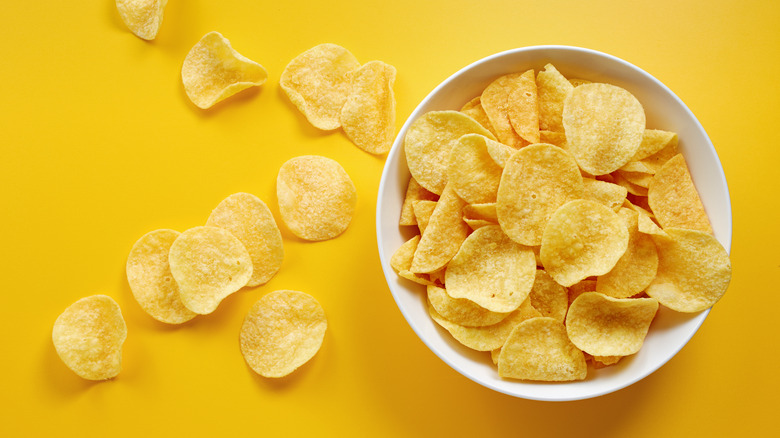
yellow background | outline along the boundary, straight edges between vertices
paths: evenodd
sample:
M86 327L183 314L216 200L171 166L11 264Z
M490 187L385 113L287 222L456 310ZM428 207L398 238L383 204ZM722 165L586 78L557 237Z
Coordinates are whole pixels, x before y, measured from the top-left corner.
M775 423L780 386L776 338L780 268L777 197L780 155L777 117L780 94L780 7L763 0L705 1L528 1L170 0L158 39L146 43L126 31L111 0L59 1L4 1L0 18L0 181L2 208L0 215L0 435L5 436L174 436L271 436L294 435L349 436L420 436L585 435L646 437L768 434ZM481 387L450 369L420 342L400 314L384 282L377 253L374 226L376 194L384 159L357 150L341 132L323 133L309 126L282 94L277 81L286 63L303 51L325 41L348 47L362 63L376 58L395 65L398 127L435 85L466 64L501 50L536 44L573 44L614 54L648 71L678 94L706 128L721 159L731 191L734 222L732 285L689 344L663 368L632 387L590 401L547 403L512 398ZM275 196L276 171L285 160L301 154L321 154L340 161L355 182L359 199L354 221L345 234L329 242L303 243L284 231L286 256L281 272L266 285L232 294L214 313L176 328L158 323L145 314L131 296L124 273L126 255L139 236L158 228L186 229L201 224L221 199L240 190L263 198L279 220ZM316 296L329 316L329 328L319 355L293 375L277 381L260 378L246 366L237 346L242 316L260 296L275 289L298 289ZM129 329L122 373L112 381L93 384L79 379L60 362L50 341L51 326L60 312L78 298L99 293L111 295L120 303ZM267 83L202 112L188 101L179 80L184 55L201 36L213 29L222 32L240 53L263 64L270 74Z

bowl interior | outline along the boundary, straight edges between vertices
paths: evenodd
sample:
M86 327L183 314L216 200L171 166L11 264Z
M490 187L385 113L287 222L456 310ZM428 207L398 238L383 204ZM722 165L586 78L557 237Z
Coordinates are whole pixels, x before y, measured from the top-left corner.
M403 139L410 124L424 113L434 110L458 109L482 91L488 84L501 75L533 69L537 72L550 62L567 78L581 78L596 82L606 82L623 87L635 95L645 108L648 128L669 130L678 133L680 149L686 158L693 178L709 216L717 239L730 251L732 225L730 199L724 173L714 147L698 121L680 99L664 85L642 70L613 56L586 49L562 46L535 46L498 53L467 66L444 81L425 98L413 112L401 129L388 156L380 184L377 205L377 236L381 262L390 290L401 312L421 340L439 357L458 372L484 386L506 394L529 399L557 401L584 399L613 392L644 378L667 362L690 340L709 313L681 314L661 307L640 352L621 361L618 365L598 370L589 369L587 380L567 383L535 383L501 379L490 359L490 354L473 351L459 344L447 332L432 321L427 312L425 287L398 277L388 262L395 250L417 231L412 227L399 227L398 222L409 174L403 149Z

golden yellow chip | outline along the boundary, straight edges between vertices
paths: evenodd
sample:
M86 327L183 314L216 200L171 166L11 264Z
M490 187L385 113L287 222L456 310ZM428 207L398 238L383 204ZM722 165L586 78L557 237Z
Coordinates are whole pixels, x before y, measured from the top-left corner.
M532 306L541 313L542 316L553 318L561 322L564 321L569 304L568 297L568 290L554 281L550 275L544 270L537 270L533 286L529 296Z
M484 109L481 104L481 97L477 96L463 106L459 111L475 120L486 129L490 131L495 137L495 133L488 117Z
M55 349L65 365L81 377L88 380L105 380L117 376L121 370L122 356L122 347L127 335L127 329L119 305L110 297L103 295L94 295L77 301L63 311L55 321L52 333L52 339Z
M428 274L417 274L410 271L414 255L420 240L420 235L417 235L407 241L398 248L391 257L390 263L392 268L397 272L400 277L405 278L416 283L426 285L431 285L435 284L430 278Z
M632 157L631 162L641 162L644 164L651 163L655 160L644 161L649 157L653 156L663 150L672 146L676 153L676 149L678 141L678 137L676 133L662 130L646 129L643 134L643 137L640 146L634 156Z
M462 219L462 210L465 204L457 195L452 188L448 185L444 190L430 219L416 251L410 270L415 273L431 273L444 267L455 255L470 231L469 227Z
M417 224L421 234L424 232L436 207L437 203L436 201L423 200L415 202L413 209Z
M624 356L591 356L593 363L595 369L599 369L617 364Z
M396 76L396 69L392 66L380 61L371 61L354 71L347 74L351 84L351 91L342 108L340 116L341 125L346 135L356 146L365 151L374 154L383 154L389 151L395 136L395 127L396 105L393 89Z
M628 90L609 84L592 83L576 87L566 99L563 112L563 120L567 141L567 147L583 170L593 175L601 175L613 172L630 161L639 148L645 129L645 113L641 104Z
M582 197L584 190L583 179L575 161L567 152L555 146L546 144L536 144L525 147L510 157L502 174L497 197L497 214L499 223L506 234L515 241L521 244L531 246L539 245L546 225L553 213L562 205L569 201Z
M597 180L590 178L583 178L584 188L583 198L599 202L611 209L615 211L619 210L626 198L628 192L626 188L619 185L604 181Z
M615 298L595 292L581 294L570 306L566 319L566 328L570 339L579 349L595 356L623 356L636 353L641 348L649 328L658 308L658 301L652 298L631 298L621 299Z
M515 73L502 76L496 79L484 89L481 98L481 104L487 115L498 140L502 143L517 149L529 143L523 139L513 128L510 119L510 109L516 104L511 98L520 96L513 96L513 91L517 89L521 80L522 73Z
M597 280L586 279L572 285L568 287L568 302L570 306L573 301L580 295L587 292L595 292L596 288Z
M551 64L546 64L544 69L537 74L537 88L540 114L539 118L540 130L545 131L564 132L562 116L565 100L575 87Z
M401 217L398 225L407 226L417 225L413 209L416 202L420 200L430 200L434 201L438 200L439 196L423 188L414 178L410 177L401 210Z
M313 47L294 58L286 67L280 76L280 85L290 100L315 128L326 130L334 130L341 126L340 118L342 109L351 91L351 84L349 73L359 68L360 64L353 54L343 47L333 44L327 43Z
M541 130L540 133L540 142L554 145L566 150L567 146L566 140L565 133L561 131L553 131Z
M615 212L599 203L588 200L575 200L564 205L555 212L544 231L541 244L540 257L547 272L561 285L568 287L588 277L602 275L610 271L627 250L629 234L624 222Z
M252 287L267 283L279 270L282 264L284 256L284 251L281 233L270 211L265 203L254 195L246 193L235 193L223 200L212 212L205 225L222 228L228 231L240 240L248 252L252 260L253 270L252 275L246 285Z
M648 188L640 186L629 181L625 178L621 172L615 172L611 174L611 175L614 180L614 183L626 189L628 193L632 194L632 195L644 197L648 195Z
M482 327L497 324L509 315L509 313L492 312L467 299L459 299L450 297L445 288L437 286L427 286L427 293L429 302L440 316L449 321L464 327Z
M180 234L170 247L169 256L170 271L179 286L179 295L185 307L198 314L208 314L214 311L223 299L246 285L252 275L252 259L242 243L229 232L221 228L204 226L192 228Z
M621 170L617 170L616 173L629 182L634 185L644 188L648 188L649 183L653 176L651 173L643 172L637 172Z
M279 290L267 294L255 303L244 319L240 334L240 349L247 363L255 372L264 377L277 378L288 375L310 360L320 350L327 327L327 321L325 313L319 302L310 295L302 292L286 290Z
M576 87L580 85L592 83L592 81L580 78L573 78L569 79L569 81L572 85L572 86Z
M179 295L179 286L174 280L169 267L169 249L180 233L169 229L160 229L148 233L141 237L133 246L128 257L126 265L126 273L131 291L136 300L145 312L157 320L168 324L181 324L193 318L198 315L184 306Z
M502 347L498 360L498 372L500 377L534 381L573 381L586 379L587 371L587 366L583 353L569 340L564 325L555 319L547 317L539 317L526 320L516 326Z
M267 78L267 72L261 65L243 56L233 49L229 41L218 32L210 32L203 37L192 48L186 56L181 69L182 80L186 93L192 102L200 108L206 109L223 100L245 89L263 84Z
M350 177L339 163L326 157L309 155L292 158L282 165L277 176L277 195L281 217L286 226L298 237L311 241L319 241L331 239L343 233L349 225L353 217L357 200L356 189Z
M701 231L675 228L664 228L669 237L659 236L654 237L659 253L659 263L657 275L646 291L648 295L658 300L662 305L680 312L697 312L711 307L725 294L731 279L731 265L728 253L712 235Z
M465 298L492 312L510 312L515 310L528 296L532 288L536 271L536 261L532 250L513 241L496 225L480 227L467 238L447 266L445 281L448 294L454 298Z
M413 122L405 135L404 146L408 167L413 178L423 187L431 192L440 195L447 183L447 170L450 152L461 136L468 134L479 134L495 141L494 135L473 119L462 113L455 111L433 111L425 114Z
M163 21L164 9L168 0L116 0L116 6L122 20L131 32L137 36L145 40L153 40L156 36Z
M505 162L511 154L509 147L478 134L466 134L457 140L450 153L447 171L447 180L461 199L470 204L491 203L496 202L496 196L503 169L496 161L495 157L501 162Z
M514 88L509 96L509 103L508 114L511 125L515 132L528 144L540 143L538 95L534 71L528 70L519 76Z
M679 154L667 162L655 175L652 180L648 192L648 201L652 211L661 226L665 229L671 227L698 230L712 234L712 229L708 218L688 170L684 157Z
M463 207L463 214L464 218L477 219L483 220L498 224L498 221L495 203L487 203L483 204L470 204Z

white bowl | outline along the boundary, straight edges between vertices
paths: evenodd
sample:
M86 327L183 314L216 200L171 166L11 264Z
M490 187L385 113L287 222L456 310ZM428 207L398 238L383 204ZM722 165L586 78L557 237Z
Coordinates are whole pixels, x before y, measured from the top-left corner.
M421 340L440 358L459 373L488 388L513 396L536 400L559 401L584 399L610 393L635 383L661 367L686 345L707 317L709 310L694 314L677 313L661 307L640 352L621 361L618 365L597 370L589 369L587 380L567 383L537 383L503 379L499 377L488 353L476 352L462 346L432 321L427 312L425 287L398 277L389 262L393 252L417 230L397 225L409 175L403 148L404 137L411 123L427 111L459 108L482 91L490 82L501 75L533 69L537 71L550 62L567 78L582 78L596 82L606 82L623 87L635 95L645 108L648 127L678 132L681 151L685 156L718 240L729 252L732 238L732 220L729 193L724 173L713 145L697 119L676 95L659 81L637 67L613 56L587 49L563 46L535 46L511 50L490 56L465 67L437 86L416 108L401 129L388 156L380 183L377 204L377 236L381 262L388 285L401 312Z

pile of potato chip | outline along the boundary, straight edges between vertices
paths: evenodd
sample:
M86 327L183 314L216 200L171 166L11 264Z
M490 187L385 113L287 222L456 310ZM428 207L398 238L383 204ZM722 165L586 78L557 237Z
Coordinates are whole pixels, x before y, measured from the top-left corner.
M586 379L589 360L595 368L611 365L640 350L660 304L679 312L699 312L715 304L724 294L732 277L729 255L716 239L673 132L647 128L643 106L629 91L613 85L566 78L550 63L538 72L531 70L499 77L459 111L430 111L413 122L405 135L404 150L411 175L402 208L400 226L417 226L420 232L403 244L390 259L399 276L427 287L428 309L432 319L468 348L490 353L501 377L533 381L570 381Z

